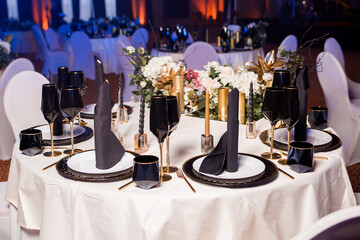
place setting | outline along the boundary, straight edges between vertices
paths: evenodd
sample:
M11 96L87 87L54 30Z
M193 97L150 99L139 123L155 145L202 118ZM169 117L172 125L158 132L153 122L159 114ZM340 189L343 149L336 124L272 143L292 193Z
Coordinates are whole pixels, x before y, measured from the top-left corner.
M229 93L228 102L227 131L221 137L217 145L213 147L209 130L208 102L206 103L205 114L205 134L202 135L202 150L205 154L191 158L183 164L183 170L187 176L193 180L202 183L210 185L234 188L245 187L250 187L265 184L275 179L278 174L278 169L275 164L261 157L252 154L238 153L239 117L239 91L235 88Z
M133 167L133 161L139 154L126 150L114 133L111 131L112 117L111 115L112 103L110 96L110 86L108 81L104 79L102 72L101 70L97 80L98 92L98 101L95 108L94 121L95 136L94 140L95 144L95 149L85 151L68 156L62 159L56 164L56 168L59 174L66 178L79 181L94 182L109 182L118 181L132 177ZM95 64L98 64L97 69L102 69L102 64L95 59Z

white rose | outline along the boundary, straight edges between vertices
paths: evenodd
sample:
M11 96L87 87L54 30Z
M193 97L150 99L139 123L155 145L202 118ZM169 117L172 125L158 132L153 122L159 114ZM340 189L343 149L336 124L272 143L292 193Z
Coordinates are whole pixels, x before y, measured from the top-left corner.
M135 48L132 46L127 46L126 50L130 53L128 54L133 54L135 52Z
M146 85L146 82L144 81L143 80L140 84L140 85L143 89Z

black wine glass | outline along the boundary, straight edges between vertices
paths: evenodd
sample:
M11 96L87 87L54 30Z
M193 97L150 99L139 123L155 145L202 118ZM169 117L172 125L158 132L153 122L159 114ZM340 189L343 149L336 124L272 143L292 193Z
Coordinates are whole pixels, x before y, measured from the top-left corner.
M179 107L178 103L177 98L176 96L166 96L167 108L168 118L168 122L169 128L168 133L166 137L167 149L167 165L163 170L167 173L172 173L177 172L178 168L174 166L170 166L170 154L169 147L170 143L169 142L171 133L176 130L177 127L179 122Z
M295 86L285 86L284 89L283 110L283 115L282 119L287 128L288 134L288 151L289 151L291 135L292 128L294 127L299 120L299 103L298 88Z
M158 139L160 151L160 182L164 181L168 181L172 179L170 175L165 175L163 172L163 143L167 135L168 135L169 127L167 108L167 104L166 97L161 95L156 95L151 98L150 113L150 130L155 136Z
M262 112L265 118L270 122L271 126L271 145L270 152L268 152L261 154L262 157L273 160L273 159L277 159L281 158L281 155L277 153L273 153L273 146L274 132L275 124L282 119L283 113L283 89L281 88L268 87L265 90L264 98L262 108Z
M67 150L63 152L66 154L73 154L76 152L80 152L83 150L78 149L74 149L73 127L73 123L74 119L79 112L83 109L83 105L82 100L80 93L80 89L77 87L64 87L61 92L61 95L60 106L65 116L69 121L70 122L71 134L71 150Z
M70 71L68 75L68 86L73 87L78 87L80 90L80 95L83 96L84 96L88 87L88 84L85 76L83 72L84 71ZM83 126L87 125L87 123L83 121L81 121L81 118L80 113L78 114L79 126Z
M45 152L43 155L47 157L53 157L61 155L62 153L58 151L54 151L53 134L53 127L55 119L59 116L60 112L58 96L57 89L55 85L56 84L44 84L42 87L42 96L41 109L44 116L44 117L49 124L50 128L51 144L51 151L49 152Z
M291 85L291 83L290 72L287 70L275 70L273 76L273 80L272 87L283 87L287 85Z
M183 49L185 49L186 41L188 39L189 35L187 30L186 27L182 27L181 31L181 35L183 42Z
M162 44L165 34L165 30L163 26L160 26L159 28L159 32L160 42L159 46L161 49Z

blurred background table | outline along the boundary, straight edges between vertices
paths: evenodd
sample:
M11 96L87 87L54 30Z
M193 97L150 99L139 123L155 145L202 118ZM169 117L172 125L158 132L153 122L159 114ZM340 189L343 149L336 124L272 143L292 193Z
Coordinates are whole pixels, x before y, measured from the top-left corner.
M218 60L221 65L227 65L232 64L232 68L237 68L237 67L245 65L246 62L257 62L257 57L260 56L264 57L264 52L262 47L250 50L238 51L232 51L225 53L221 52L219 48L217 47L213 47L217 50L218 54ZM184 54L181 52L176 52L178 53L173 52L161 51L155 48L151 50L151 56L170 56L175 60L182 60Z
M189 180L198 193L194 194L183 180L172 174L173 179L147 191L139 188L134 184L120 191L116 189L132 179L109 183L98 183L80 182L66 179L58 174L55 166L43 172L42 168L62 158L46 158L41 155L30 157L23 155L19 150L19 141L14 148L6 197L11 204L12 222L17 212L17 221L20 226L31 230L31 234L40 234L40 239L78 239L96 240L101 239L261 239L265 236L269 239L289 239L308 227L318 219L334 211L356 205L355 199L345 167L341 148L320 155L330 158L326 160L315 159L315 170L309 173L299 174L293 171L287 166L277 165L296 178L293 180L281 173L270 183L256 187L232 189L206 185ZM170 148L171 164L180 167L187 160L200 154L200 136L203 132L203 119L182 115L177 130L172 133ZM268 146L264 145L259 138L251 140L245 138L245 125L240 125L239 151L256 155L269 150ZM133 137L138 129L138 117L139 107L136 105L128 123L121 125L127 142L126 149L133 150ZM146 109L145 131L148 135L149 150L145 153L159 156L158 142L149 129L148 109ZM216 144L228 124L220 121L211 121L211 131ZM75 145L81 149L94 149L94 138ZM256 124L258 132L269 129L269 122L263 119ZM94 121L86 119L91 128ZM23 228L22 232L29 232Z
M5 32L5 36L9 36L13 33L13 38L11 42L10 41L11 47L11 51L17 53L26 53L24 54L31 53L36 53L38 50L37 44L33 34L31 30L27 30L29 31L11 31Z

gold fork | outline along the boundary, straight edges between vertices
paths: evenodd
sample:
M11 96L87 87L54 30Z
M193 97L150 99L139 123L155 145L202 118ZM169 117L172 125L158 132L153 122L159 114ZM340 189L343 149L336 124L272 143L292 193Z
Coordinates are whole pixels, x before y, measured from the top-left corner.
M185 177L181 169L180 169L176 172L178 177L184 179L193 192L196 193L196 191L188 181Z

